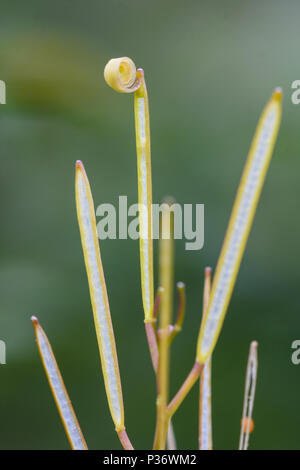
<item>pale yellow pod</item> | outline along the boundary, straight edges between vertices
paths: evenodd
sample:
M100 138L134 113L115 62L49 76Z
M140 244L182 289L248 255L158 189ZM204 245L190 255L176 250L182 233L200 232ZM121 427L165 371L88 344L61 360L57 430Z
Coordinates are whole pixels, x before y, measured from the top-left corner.
M212 427L211 404L211 357L209 357L204 365L203 371L200 378L200 395L199 430L199 450L212 450Z
M89 182L82 163L79 160L76 164L76 205L82 245L88 279L96 332L99 348L106 392L110 410L117 432L124 430L124 412L122 392L116 347L105 281L101 258L97 232L94 205Z
M214 278L206 317L201 327L197 348L197 359L198 363L204 363L211 354L217 341L224 319L234 286L245 247L249 234L258 202L277 136L281 117L281 103L282 93L281 89L275 89L271 98L261 116L252 142L233 208L225 238L219 258Z
M137 166L138 176L138 195L139 211L140 233L140 256L141 278L142 295L145 319L145 323L153 321L154 294L153 267L152 209L152 185L151 162L150 133L150 126L148 96L143 70L139 68L137 72L138 78L141 82L139 87L136 91L134 97L134 107L136 138Z
M104 78L108 85L116 91L122 93L130 93L135 91L140 85L140 80L137 81L137 73L136 68L134 62L130 58L126 57L116 58L110 60L106 65L104 71Z
M140 231L140 259L142 296L145 322L153 322L153 316L154 299L153 274L153 250L152 227L152 187L151 164L150 131L150 126L148 96L143 69L136 70L135 65L131 59L127 57L122 58L112 59L107 63L104 72L104 76L108 85L118 92L125 93L135 92L134 99L134 108L136 140L138 183L139 221Z
M39 351L46 374L53 396L55 401L64 427L71 446L73 450L87 450L87 446L80 427L64 383L59 369L51 346L46 334L36 318L32 315L31 320L34 327L36 339Z

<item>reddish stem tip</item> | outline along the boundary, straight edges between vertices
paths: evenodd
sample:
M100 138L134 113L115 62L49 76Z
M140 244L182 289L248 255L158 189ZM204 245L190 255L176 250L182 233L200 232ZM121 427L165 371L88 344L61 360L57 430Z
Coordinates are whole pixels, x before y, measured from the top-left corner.
M83 164L81 160L77 160L76 163L76 168L80 168L83 169L83 167L84 169Z
M212 270L213 269L209 266L205 268L205 276L209 276L211 274Z

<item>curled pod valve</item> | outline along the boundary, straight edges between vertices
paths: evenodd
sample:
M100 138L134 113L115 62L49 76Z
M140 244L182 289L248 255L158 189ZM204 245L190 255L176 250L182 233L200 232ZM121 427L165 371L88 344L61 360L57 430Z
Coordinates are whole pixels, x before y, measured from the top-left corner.
M135 91L141 86L141 81L137 72L136 67L134 63L130 58L126 57L120 58L114 58L109 61L106 65L104 71L104 77L107 84L116 91L122 93L130 93Z

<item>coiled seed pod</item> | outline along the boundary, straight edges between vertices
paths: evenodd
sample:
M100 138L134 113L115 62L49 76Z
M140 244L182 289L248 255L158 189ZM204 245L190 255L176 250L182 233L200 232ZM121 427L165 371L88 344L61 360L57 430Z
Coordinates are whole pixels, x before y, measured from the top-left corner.
M110 60L106 65L104 71L104 77L107 84L116 91L122 93L131 93L137 90L142 82L137 78L137 74L136 67L134 63L130 58L126 57L121 58L115 58Z

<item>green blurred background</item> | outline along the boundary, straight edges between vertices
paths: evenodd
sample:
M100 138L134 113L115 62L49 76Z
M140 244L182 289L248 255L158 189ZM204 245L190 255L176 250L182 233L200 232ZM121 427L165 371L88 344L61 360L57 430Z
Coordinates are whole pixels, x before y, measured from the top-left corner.
M291 103L291 83L299 77L299 27L300 5L298 1L213 1L79 0L26 1L5 0L1 3L0 26L0 78L7 84L7 105L0 105L0 204L1 210L0 253L0 337L7 343L7 364L0 366L0 447L4 449L69 449L38 355L30 315L38 316L50 339L89 447L93 449L120 448L108 410L101 371L75 210L74 193L74 164L77 159L83 160L90 180L96 205L106 201L117 204L119 195L128 195L129 204L136 202L136 164L133 113L133 96L120 95L108 88L103 79L103 67L111 57L129 56L145 70L150 100L152 144L153 198L158 203L165 194L172 194L179 203L205 203L205 247L200 251L184 251L184 241L176 241L176 279L187 284L187 313L183 333L176 339L172 352L171 395L175 393L193 363L201 310L204 266L216 264L237 186L258 117L275 86L280 85L284 90L283 118L278 141L223 330L213 358L213 435L215 449L237 448L242 405L245 371L250 340L259 340L259 370L254 415L255 427L250 446L255 449L294 449L299 447L300 405L300 368L291 363L291 342L300 337L299 298L299 198L300 142L299 129L300 107ZM127 430L137 448L151 447L155 421L155 383L145 340L139 274L138 241L108 240L101 243L102 254L116 337L124 395ZM197 448L197 390L196 386L173 420L179 448Z

